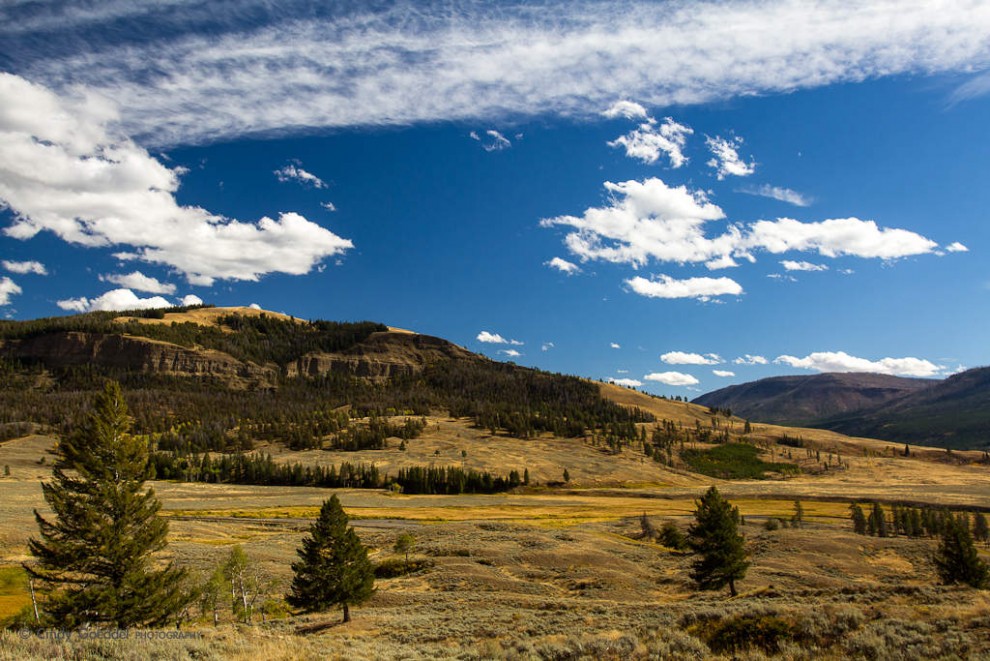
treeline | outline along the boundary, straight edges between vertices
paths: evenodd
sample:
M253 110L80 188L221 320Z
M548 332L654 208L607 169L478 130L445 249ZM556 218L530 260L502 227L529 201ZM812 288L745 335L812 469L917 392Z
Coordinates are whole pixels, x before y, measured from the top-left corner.
M860 503L853 503L850 507L850 516L855 534L884 537L898 536L935 538L944 535L953 525L957 525L970 532L974 540L985 543L990 543L990 528L985 514L979 511L971 517L969 513L963 512L954 513L945 508L903 506L894 504L887 511L877 501L868 506L869 514Z
M517 471L511 471L508 478L453 466L439 467L413 467L400 470L394 477L382 472L373 464L343 462L339 465L305 465L298 463L276 463L269 454L238 454L213 457L207 454L186 455L170 452L154 452L149 459L152 477L156 479L195 482L277 486L301 486L366 489L399 488L403 493L418 494L432 494L493 493L505 491L524 484Z

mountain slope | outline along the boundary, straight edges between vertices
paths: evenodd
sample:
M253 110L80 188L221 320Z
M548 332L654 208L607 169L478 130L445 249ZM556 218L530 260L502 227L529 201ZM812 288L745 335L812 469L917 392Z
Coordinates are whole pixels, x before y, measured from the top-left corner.
M693 402L701 405L718 408L728 408L741 417L764 422L802 425L866 409L873 409L903 396L929 387L933 381L872 374L848 373L828 373L816 375L772 377L721 389L698 397Z

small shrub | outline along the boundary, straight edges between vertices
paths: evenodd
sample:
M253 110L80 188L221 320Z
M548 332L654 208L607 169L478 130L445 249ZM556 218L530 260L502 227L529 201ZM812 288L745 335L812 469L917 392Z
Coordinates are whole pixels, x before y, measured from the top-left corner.
M412 559L407 563L401 558L389 558L378 563L374 569L376 578L383 579L400 577L406 575L415 573L434 566L434 562L428 559Z
M764 525L764 529L768 531L774 531L778 530L781 526L781 521L774 517L770 517L766 519Z
M781 643L794 637L793 624L776 615L743 614L717 623L707 633L707 642L712 651L718 653L729 652L734 653L751 647L755 647L773 655L779 651Z

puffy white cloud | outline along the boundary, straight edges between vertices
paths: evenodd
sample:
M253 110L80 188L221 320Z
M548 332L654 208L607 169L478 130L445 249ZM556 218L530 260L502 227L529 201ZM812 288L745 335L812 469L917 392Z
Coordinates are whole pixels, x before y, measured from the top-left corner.
M328 201L320 204L320 206L330 212L334 212L337 211L337 208L333 202Z
M546 342L541 345L541 351L545 352L550 350L554 348L554 346L555 346L553 342Z
M286 182L295 181L305 186L309 186L318 189L325 189L329 187L322 179L302 168L300 164L298 162L288 164L282 168L274 171L274 173L279 182L285 183Z
M509 342L499 334L483 330L477 335L476 339L481 342L486 343L505 344Z
M683 152L688 136L694 133L692 129L676 122L668 116L659 124L651 117L647 117L647 121L627 134L607 143L610 147L623 147L627 156L649 164L656 163L662 155L667 155L672 168L678 168L684 165L688 160Z
M116 284L123 288L151 293L162 294L174 294L176 290L176 285L168 283L163 283L152 277L146 276L138 270L128 274L114 274L101 276L99 280Z
M853 5L841 2L626 2L618 12L612 3L576 2L556 4L552 11L525 3L454 2L442 11L426 11L417 3L335 3L332 10L315 12L305 3L279 5L278 20L259 26L257 15L273 12L267 0L244 0L233 13L224 3L182 3L182 11L163 11L160 3L115 3L90 7L57 2L34 2L31 15L0 4L0 38L9 45L5 68L57 86L88 85L121 102L126 130L156 144L199 143L248 133L499 117L527 114L593 116L617 98L633 98L658 107L796 90L899 74L981 70L990 56L990 6L970 0L904 3L900 0L867 0ZM957 93L963 98L983 93L990 85L979 77ZM152 32L156 38L138 42L129 35ZM72 31L85 27L85 39Z
M472 139L482 143L482 147L486 152L501 151L512 146L512 142L497 130L492 129L486 131L485 134L490 139L486 142L476 131L471 131L469 135Z
M667 371L669 372L651 373L644 376L644 380L658 382L673 386L689 386L696 385L700 382L694 376L676 371Z
M509 357L520 357L522 354L518 350L512 349L505 349L503 350L499 350L498 353L503 354Z
M683 365L714 365L724 362L720 356L713 353L702 355L702 354L677 351L671 351L660 356L661 361L668 364Z
M680 298L696 298L703 301L707 301L714 297L725 295L741 295L743 291L742 287L732 279L724 277L719 278L697 277L678 280L666 275L660 275L658 279L651 280L638 276L624 281L635 293L651 298L675 299Z
M0 263L8 271L18 274L25 274L48 275L46 267L41 262L35 261L15 261L3 260Z
M742 138L738 137L727 139L717 136L713 138L706 136L706 144L714 157L706 163L716 170L717 179L721 180L728 176L737 176L742 177L752 175L755 171L755 162L746 163L739 155L737 150L743 143Z
M617 385L629 388L637 388L642 386L644 384L640 381L635 379L629 378L608 378L608 382Z
M580 272L581 270L579 266L573 263L558 257L555 257L544 264L547 266L562 272L568 275L573 275Z
M805 261L784 260L779 263L788 271L807 271L811 272L818 271L826 271L830 268L826 265L820 264L815 264Z
M199 297L193 294L185 295L181 300L181 305L184 306L202 305L204 301Z
M16 75L0 73L0 200L16 212L15 220L3 231L10 237L25 240L48 230L67 242L92 247L125 246L129 249L116 253L117 258L166 265L178 270L193 284L209 285L217 279L254 280L267 273L305 274L327 256L339 255L353 244L296 213L282 213L277 221L266 217L254 224L223 218L198 207L178 205L174 195L179 185L178 176L130 140L107 129L117 110L109 103L91 95L61 97Z
M712 373L716 376L722 378L734 377L735 373L731 371L725 370L712 370Z
M610 119L621 117L628 119L645 119L649 116L646 108L638 103L627 100L621 100L612 104L609 108L602 112L603 116Z
M758 187L745 187L738 190L746 194L764 197L788 203L795 206L804 207L810 206L812 200L803 194L788 188L775 186L765 184Z
M954 242L946 246L946 251L951 252L967 252L969 251L968 247L963 244L959 242Z
M9 305L11 297L20 294L24 290L8 277L4 277L0 278L0 306Z
M708 236L706 223L726 218L724 212L701 191L691 191L685 186L669 186L659 178L648 178L642 181L604 182L610 197L606 206L587 208L581 216L566 215L540 220L542 228L566 227L572 230L565 235L564 242L570 252L584 261L599 260L641 267L652 261L679 263L704 263L711 269L734 266L736 257L755 262L754 252L764 251L776 254L791 251L814 252L826 257L850 256L889 259L935 252L938 246L934 241L908 230L880 228L875 221L853 218L829 219L817 222L802 222L788 218L761 220L748 224L730 224L720 235Z
M842 351L837 352L814 352L803 358L786 355L778 356L774 362L794 367L822 372L862 372L914 377L929 377L938 375L944 368L927 360L914 357L894 358L885 358L875 361L852 356Z
M255 303L251 303L248 307L250 308L248 309L258 310L262 310L262 308L259 304Z
M621 347L620 343L612 342L610 344L610 348L615 349L620 349Z
M746 354L744 356L734 359L732 363L742 365L766 365L770 362L763 356Z
M98 297L91 299L84 297L73 299L59 300L56 304L62 309L76 312L137 310L174 307L173 303L160 296L145 298L140 298L129 289L123 288L109 291Z

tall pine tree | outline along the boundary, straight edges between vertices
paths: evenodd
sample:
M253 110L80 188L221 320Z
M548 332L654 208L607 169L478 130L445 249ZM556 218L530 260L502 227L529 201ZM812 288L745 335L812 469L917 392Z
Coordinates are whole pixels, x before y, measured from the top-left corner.
M110 381L95 401L92 412L78 430L58 443L51 481L42 484L43 494L55 517L50 520L35 511L41 539L29 539L29 548L38 564L24 567L45 585L45 610L53 625L74 628L85 623L108 624L123 628L138 626L160 626L182 609L190 598L181 586L184 572L170 564L156 569L152 554L166 548L168 523L157 515L161 506L152 489L143 487L150 474L146 442L129 434L130 420L119 385Z
M692 549L702 556L693 563L691 576L702 590L716 590L728 585L732 596L737 596L735 581L744 578L749 565L742 536L738 532L739 511L721 496L716 487L712 486L696 504L695 523L689 528L689 543Z
M939 546L933 558L938 573L944 584L960 583L969 585L975 588L984 588L990 586L990 569L980 558L968 528L959 521L949 517L946 522Z
M352 528L348 526L348 518L341 506L337 496L333 495L330 499L324 502L317 520L309 529L309 535L303 539L301 548L297 550L300 560L292 564L294 574L291 590L285 600L292 606L307 612L323 612L337 605L343 606L343 622L350 621L349 606L364 603L374 592L374 568L368 557L366 549Z

